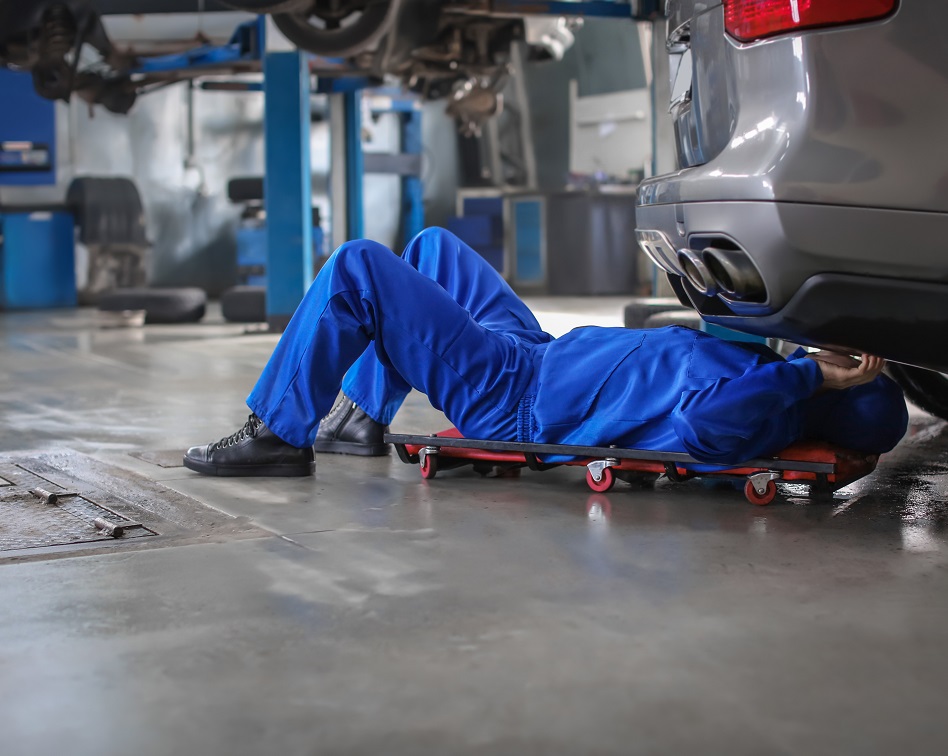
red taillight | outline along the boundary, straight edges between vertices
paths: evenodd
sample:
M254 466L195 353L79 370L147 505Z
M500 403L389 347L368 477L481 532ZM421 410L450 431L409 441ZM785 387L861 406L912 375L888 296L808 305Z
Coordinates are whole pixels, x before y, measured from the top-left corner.
M898 0L724 0L725 24L728 33L739 40L747 42L799 29L843 24L880 18L892 12Z

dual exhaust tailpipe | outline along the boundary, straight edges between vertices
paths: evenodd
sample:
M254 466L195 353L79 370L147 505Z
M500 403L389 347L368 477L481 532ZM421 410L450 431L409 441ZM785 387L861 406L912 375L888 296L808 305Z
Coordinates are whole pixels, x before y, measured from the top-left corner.
M714 247L707 247L702 252L686 249L678 251L678 261L689 282L702 294L710 297L720 293L731 299L746 301L764 301L766 297L766 287L762 278L751 260L743 250Z

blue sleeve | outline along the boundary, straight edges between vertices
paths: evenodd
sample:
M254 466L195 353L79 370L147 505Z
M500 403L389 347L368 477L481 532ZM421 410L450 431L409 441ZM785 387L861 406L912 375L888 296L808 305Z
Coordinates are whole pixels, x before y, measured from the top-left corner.
M684 392L671 417L675 431L690 455L703 462L722 464L733 464L757 457L773 455L798 439L802 429L802 413L798 403L814 394L824 381L819 366L814 360L796 359L754 366L738 378L721 378L703 389Z

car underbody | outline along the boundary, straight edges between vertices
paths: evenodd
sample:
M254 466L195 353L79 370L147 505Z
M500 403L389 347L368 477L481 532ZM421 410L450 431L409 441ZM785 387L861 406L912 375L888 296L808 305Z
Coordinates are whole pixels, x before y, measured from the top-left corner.
M509 76L512 44L525 40L530 57L559 57L573 40L565 19L547 18L528 22L513 14L498 15L477 0L232 0L223 2L174 2L158 4L161 12L234 11L272 15L275 26L296 46L315 55L310 68L318 77L364 77L381 83L386 78L397 78L402 86L428 100L448 100L448 111L457 118L463 132L474 132L501 107L500 92ZM232 73L260 70L260 53L253 40L231 40L245 46L249 56L190 68L151 70L141 66L150 54L170 52L167 43L158 51L142 45L124 45L109 38L103 16L140 13L147 3L64 0L24 3L0 0L0 64L32 73L36 91L49 99L67 100L73 95L117 113L128 113L138 95L173 82L217 72ZM179 40L178 50L183 52L207 41L199 37ZM530 24L543 25L542 33L531 33Z

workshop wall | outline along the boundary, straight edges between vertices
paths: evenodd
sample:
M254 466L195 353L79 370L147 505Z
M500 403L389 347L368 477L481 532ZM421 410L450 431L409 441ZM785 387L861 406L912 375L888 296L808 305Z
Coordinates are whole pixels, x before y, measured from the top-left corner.
M71 179L77 175L128 176L134 179L142 196L148 237L154 243L149 260L149 281L155 285L194 285L204 287L213 296L234 283L236 275L236 222L240 211L226 200L226 183L229 177L262 171L262 100L259 95L195 93L193 155L188 140L188 87L181 83L142 97L128 116L115 115L77 100L68 105L57 103L57 124L59 156L56 186L3 190L4 202L37 201L61 202ZM77 270L84 271L83 250L77 249Z
M570 105L569 80L577 80L579 97L637 89L647 86L645 68L638 34L634 23L618 22L614 19L587 19L583 27L576 32L576 41L560 61L528 64L524 69L537 162L537 179L540 188L557 189L565 185L569 167ZM609 50L609 55L603 55L602 50Z
M263 175L263 99L260 93L189 91L186 84L177 84L141 97L128 116L119 116L74 100L70 105L56 103L58 158L56 185L40 187L0 187L0 200L7 202L61 202L72 177L83 174L131 176L137 184L145 207L147 233L153 245L149 262L150 284L158 286L201 286L213 297L236 282L236 232L240 209L229 202L226 195L227 181L234 176ZM435 191L434 206L452 206L456 172L452 122L443 115L443 102L427 106L423 123L426 152L426 196ZM365 176L366 235L392 246L397 244L401 190L397 177ZM319 206L327 232L332 219L328 196L329 148L324 99L315 96L311 141L314 204ZM385 116L366 125L367 150L398 151L398 122L394 116ZM84 271L83 249L78 249L77 269ZM438 197L449 193L450 199L439 203ZM193 119L193 137L189 132L189 117ZM189 98L193 98L193 113L190 117Z
M262 175L264 167L263 140L263 97L258 93L189 91L187 84L178 84L142 97L128 116L116 116L97 108L91 111L75 101L69 110L73 175L88 173L131 176L139 186L145 209L148 234L153 243L149 281L156 286L190 285L203 287L213 297L236 282L236 232L240 208L230 203L226 195L227 182L234 176ZM327 153L328 128L320 123L312 130L314 169L325 176L329 158L317 159Z

